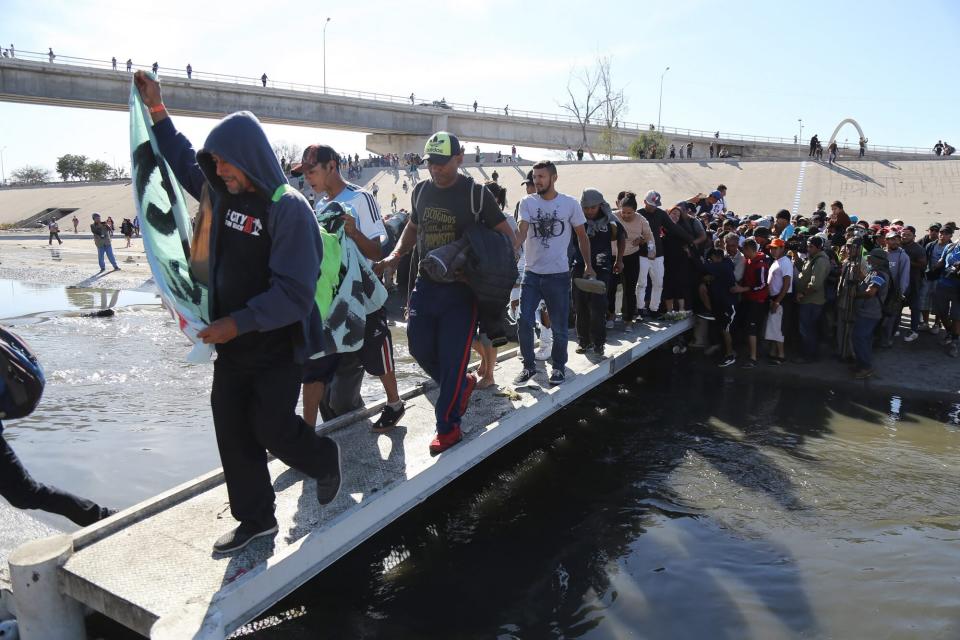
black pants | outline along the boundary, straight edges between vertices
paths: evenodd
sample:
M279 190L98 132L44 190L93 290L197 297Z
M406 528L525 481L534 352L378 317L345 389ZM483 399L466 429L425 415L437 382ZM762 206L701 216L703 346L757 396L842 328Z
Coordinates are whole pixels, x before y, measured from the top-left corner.
M59 232L50 232L49 235L49 240L47 244L52 245L53 238L57 240L59 244L63 244L61 238L60 240Z
M606 313L607 303L606 294L587 293L573 286L574 301L576 310L576 328L579 345L600 347L606 344ZM598 280L605 282L609 288L613 275L608 271L599 270L596 274ZM583 277L583 267L577 267L574 271L574 278Z
M266 528L274 524L274 493L267 465L267 451L289 466L314 478L323 477L334 470L336 446L330 438L320 436L295 412L300 390L302 367L292 362L265 367L252 367L239 364L228 358L219 357L215 362L211 401L215 429L233 517L238 521Z
M640 261L640 251L623 257L623 270L621 274L611 276L610 284L608 288L608 305L607 309L610 314L615 314L615 307L617 284L622 284L623 290L621 308L623 322L630 322L635 318L637 310L636 288L639 279Z
M20 509L37 509L61 515L81 526L87 526L100 520L108 515L108 511L90 500L83 499L58 489L36 482L22 464L3 436L0 434L0 494L14 507Z

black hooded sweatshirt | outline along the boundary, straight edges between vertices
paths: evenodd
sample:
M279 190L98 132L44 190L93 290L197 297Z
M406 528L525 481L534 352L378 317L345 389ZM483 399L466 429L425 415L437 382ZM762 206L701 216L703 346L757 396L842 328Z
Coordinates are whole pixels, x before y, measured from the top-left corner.
M239 336L217 347L219 356L248 366L266 366L294 361L302 362L306 354L305 342L318 335L321 321L314 299L322 255L322 242L317 221L306 199L296 190L285 190L286 178L256 117L245 111L228 115L210 132L203 149L196 153L187 138L176 130L170 117L157 122L153 128L161 153L170 165L181 185L199 201L204 181L210 184L213 215L210 233L210 316L212 320L231 316L237 324ZM235 195L228 192L225 183L217 174L212 153L239 168L253 183L255 191Z

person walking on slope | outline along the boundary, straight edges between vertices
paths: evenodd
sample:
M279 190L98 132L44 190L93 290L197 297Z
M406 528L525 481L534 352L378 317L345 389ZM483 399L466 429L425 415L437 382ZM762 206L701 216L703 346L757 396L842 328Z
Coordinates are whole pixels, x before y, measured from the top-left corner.
M186 137L176 130L164 106L159 83L140 70L135 75L135 83L151 115L157 144L181 185L197 200L209 199L213 218L210 227L209 296L211 324L197 335L206 343L216 345L211 401L214 424L232 515L240 524L214 542L214 553L229 553L243 548L256 538L276 534L275 495L267 464L267 452L316 480L316 498L321 505L334 501L341 487L340 450L334 439L319 436L295 411L300 389L305 337L320 332L320 315L314 300L323 252L319 225L305 198L289 185L259 121L249 112L232 113L213 127L202 149L196 152Z
M478 322L477 299L467 284L460 282L436 282L426 275L419 275L409 302L408 338L411 355L440 388L435 408L437 434L429 446L430 454L437 455L462 440L461 420L477 382L477 377L466 372L472 341ZM441 130L427 140L424 153L431 179L420 183L413 189L411 214L395 249L387 258L375 265L375 272L379 274L386 269L395 269L401 257L416 247L420 256L460 239L470 225L477 222L504 235L516 246L515 235L488 189L459 173L464 156L458 137Z

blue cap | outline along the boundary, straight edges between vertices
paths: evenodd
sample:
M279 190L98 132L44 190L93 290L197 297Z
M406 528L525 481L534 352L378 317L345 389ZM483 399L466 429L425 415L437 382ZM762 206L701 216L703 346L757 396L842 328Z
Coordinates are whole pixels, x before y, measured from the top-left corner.
M719 190L715 190L708 195L718 200L721 200L723 196Z

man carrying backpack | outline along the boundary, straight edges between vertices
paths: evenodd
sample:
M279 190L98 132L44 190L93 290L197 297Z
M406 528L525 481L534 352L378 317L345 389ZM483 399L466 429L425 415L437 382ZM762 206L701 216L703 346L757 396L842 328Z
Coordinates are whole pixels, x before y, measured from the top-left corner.
M477 298L465 282L437 282L422 273L417 280L409 302L408 338L411 355L440 388L435 408L437 434L429 446L430 454L437 455L462 440L460 423L478 379L466 372L473 338L477 325ZM490 192L459 172L463 159L463 152L457 136L440 130L426 141L424 153L431 179L420 183L413 189L411 215L395 249L387 258L375 264L375 272L380 274L386 269L395 269L401 257L416 247L421 259L434 250L459 240L471 225L479 223L504 235L515 246L515 235Z

